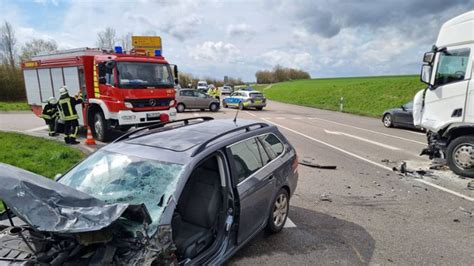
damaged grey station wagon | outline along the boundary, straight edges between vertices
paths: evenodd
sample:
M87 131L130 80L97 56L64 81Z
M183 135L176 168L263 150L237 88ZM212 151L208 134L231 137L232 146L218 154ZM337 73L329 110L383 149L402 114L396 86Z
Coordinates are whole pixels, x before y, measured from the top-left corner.
M182 120L146 127L124 135L114 142L99 150L58 178L57 182L12 166L0 164L0 198L5 202L6 211L1 215L0 230L0 264L5 263L30 265L42 264L63 265L89 264L104 265L139 265L222 264L264 228L273 233L281 231L287 219L290 197L296 189L298 176L296 151L274 125L250 120L215 120L205 117Z

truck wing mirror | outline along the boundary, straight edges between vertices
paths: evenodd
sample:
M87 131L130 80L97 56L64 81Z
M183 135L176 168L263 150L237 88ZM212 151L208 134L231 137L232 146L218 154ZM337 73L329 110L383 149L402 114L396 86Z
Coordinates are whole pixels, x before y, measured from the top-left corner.
M179 75L178 70L178 69L177 65L174 65L173 70L174 71L175 83L176 85L179 84L178 73Z
M421 76L420 77L422 82L426 83L427 84L434 85L432 84L431 83L431 77L432 67L430 65L426 64L422 66Z
M433 52L427 52L424 54L423 61L425 63L431 64L434 61L435 53Z

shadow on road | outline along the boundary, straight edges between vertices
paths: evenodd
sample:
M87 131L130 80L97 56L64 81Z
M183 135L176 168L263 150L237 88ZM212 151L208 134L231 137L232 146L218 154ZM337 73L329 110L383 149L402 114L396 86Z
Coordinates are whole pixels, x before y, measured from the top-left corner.
M283 258L295 264L335 264L358 265L367 265L371 260L375 246L375 241L367 231L362 227L356 224L321 213L310 210L292 206L290 209L290 215L291 219L297 226L297 228L285 228L281 233L274 235L269 235L265 233L260 234L236 254L232 259L229 264L287 264L287 261L282 261ZM270 258L274 255L277 259L273 260Z

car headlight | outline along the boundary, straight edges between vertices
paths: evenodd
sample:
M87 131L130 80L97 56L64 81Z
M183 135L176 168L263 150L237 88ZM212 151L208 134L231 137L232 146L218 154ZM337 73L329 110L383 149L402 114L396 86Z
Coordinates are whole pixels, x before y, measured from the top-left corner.
M133 105L129 102L125 102L125 107L129 108L133 108Z

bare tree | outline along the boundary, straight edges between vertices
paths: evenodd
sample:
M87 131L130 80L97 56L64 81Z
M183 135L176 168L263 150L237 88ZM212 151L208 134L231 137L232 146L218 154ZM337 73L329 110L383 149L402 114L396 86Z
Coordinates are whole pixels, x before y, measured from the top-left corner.
M57 45L55 41L53 40L34 39L24 44L26 45L24 45L21 49L21 57L20 55L21 60L27 60L31 59L32 56L38 55L43 53L47 53L55 51L57 51Z
M5 21L3 22L5 23L1 26L0 31L0 52L3 60L7 63L13 68L15 67L16 47L15 48L17 41L15 35L14 30L12 26L9 22Z
M130 51L132 47L132 32L128 32L127 34L123 35L120 39L120 43L122 47L125 51Z
M114 48L116 41L117 43L116 33L115 29L111 28L112 27L108 27L103 31L98 33L97 38L97 44L99 48L106 49L113 49L113 46Z

